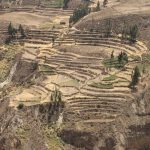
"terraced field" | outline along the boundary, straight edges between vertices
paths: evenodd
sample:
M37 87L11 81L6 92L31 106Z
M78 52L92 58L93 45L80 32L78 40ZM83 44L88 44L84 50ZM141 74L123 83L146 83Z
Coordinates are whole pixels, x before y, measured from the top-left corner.
M50 29L54 27L59 28L57 27L61 28L68 27L69 22L69 18L71 14L72 16L73 10L65 10L58 8L45 8L27 7L18 7L18 8L0 9L0 21L3 22L11 22L16 25L19 24L21 24L29 27L30 28L34 28L34 29L38 27L43 28L50 28ZM62 22L64 22L64 25L59 24Z
M52 91L57 87L61 91L63 95L63 99L66 103L66 108L64 113L68 121L78 122L84 124L110 123L115 121L117 117L127 113L125 110L132 102L133 98L129 86L133 69L136 65L132 56L141 58L141 55L147 52L147 48L143 42L138 41L134 44L130 44L121 40L118 36L113 36L107 39L102 33L92 32L77 32L65 34L55 30L48 31L44 30L31 30L28 35L29 38L24 40L24 47L26 51L22 58L23 60L28 61L38 61L39 65L39 71L43 74L45 78L41 81L36 83L35 85L31 85L29 89L23 89L22 93L16 95L11 102L10 106L15 106L19 103L23 103L26 105L32 105L37 103L41 103L45 102L50 101L50 96ZM126 70L120 70L113 68L107 68L102 62L106 59L101 55L101 51L97 51L93 50L96 55L92 56L87 50L86 54L86 47L90 46L92 48L101 48L108 54L109 58L113 49L116 57L121 51L127 53L129 58L129 62L125 65ZM72 46L85 51L84 53L75 50L71 52L70 47ZM54 43L51 42L51 39L55 37ZM61 47L67 48L63 51Z

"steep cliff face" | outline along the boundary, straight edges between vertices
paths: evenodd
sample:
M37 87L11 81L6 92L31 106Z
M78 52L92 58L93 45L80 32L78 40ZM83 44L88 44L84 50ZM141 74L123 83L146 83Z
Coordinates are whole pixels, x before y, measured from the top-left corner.
M1 127L0 134L0 149L3 150L34 150L32 149L41 150L47 150L52 148L57 149L55 150L61 149L62 145L59 139L56 134L58 132L54 128L50 128L49 124L50 125L55 124L59 118L59 114L62 112L63 104L59 103L60 104L49 103L27 107L21 107L21 104L20 106L17 110L13 110L15 109L9 107L9 99L5 99L1 101L0 102L0 129Z
M149 75L148 75L144 77L141 83L138 88L138 92L134 93L135 98L135 102L133 106L134 111L136 115L135 114L134 120L134 124L130 125L128 129L131 132L128 132L128 147L126 148L133 150L131 149L142 150L149 150L150 148L150 112L150 90Z

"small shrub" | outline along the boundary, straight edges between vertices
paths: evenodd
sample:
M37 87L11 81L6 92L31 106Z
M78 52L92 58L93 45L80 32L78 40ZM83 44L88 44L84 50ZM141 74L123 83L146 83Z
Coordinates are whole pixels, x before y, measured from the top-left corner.
M24 105L23 103L22 103L18 105L17 108L18 109L20 110L23 109Z
M7 45L9 45L11 42L11 37L10 36L6 38L5 43Z
M139 77L141 76L140 73L139 68L136 66L134 69L132 77L132 80L130 84L130 87L133 88L137 85L139 81Z
M26 36L25 32L21 24L20 23L18 31L20 31L21 37L21 38L25 38Z
M35 70L38 68L38 63L36 62L34 62L32 67L34 71Z

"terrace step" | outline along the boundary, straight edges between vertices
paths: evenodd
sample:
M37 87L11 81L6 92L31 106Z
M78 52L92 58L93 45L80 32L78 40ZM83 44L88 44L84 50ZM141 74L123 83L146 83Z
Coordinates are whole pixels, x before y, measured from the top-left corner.
M48 37L43 37L35 36L31 36L33 37L28 37L28 40L32 40L32 39L36 40L34 39L38 40L47 41L51 42L52 41L52 37L46 38Z
M81 77L68 73L61 71L58 70L57 73L63 75L67 76L73 79L78 81L83 82L85 81L85 79Z
M108 41L95 40L91 41L93 40L79 40L75 42L80 45L81 44L85 44L85 46L88 42L90 46L91 45L96 45L94 46L98 45L96 46L105 45L109 45L111 48L111 46L115 46L119 48L120 48L124 47L122 48L127 49L133 52L139 51L134 47L132 47L128 45L124 44L111 41L106 40Z
M118 113L112 113L114 114L110 113L112 114L105 112L100 112L102 113L98 112L92 112L88 113L80 112L81 113L77 112L73 112L73 114L69 114L71 113L69 111L67 117L68 115L68 118L72 119L73 117L75 122L80 122L84 123L84 121L86 122L88 121L90 123L100 123L100 121L97 122L96 120L114 120L118 117L117 116L121 115ZM71 116L74 115L74 117ZM92 120L94 121L91 121Z
M91 108L77 107L73 107L75 108L71 108L69 109L73 112L79 113L84 112L84 113L99 112L101 115L101 112L107 113L105 112L110 113L122 113L123 111L123 109L118 109L115 107L111 107L97 108Z
M129 93L132 91L128 88L120 88L122 89L118 88L108 89L103 89L89 86L88 86L81 88L89 91L99 92L106 93L108 92L111 93Z
M114 93L109 93L109 90L107 93L101 92L102 93L95 91L91 91L86 89L82 89L80 92L85 95L90 96L97 97L101 98L99 97L111 97L122 98L131 97L131 95L129 94L120 93L116 93L112 92Z
M104 97L97 98L93 97L94 98L85 98L87 99L82 98L78 99L80 98L75 98L67 99L67 101L66 101L68 106L70 107L71 106L79 104L79 105L90 104L104 104L111 105L116 104L121 106L125 106L127 103L126 104L127 100L123 98L116 98L118 97L114 98Z
M87 120L83 120L83 123L99 123L103 124L108 123L115 121L115 119L91 119Z
M48 41L50 42L47 41L35 39L21 39L23 40L19 40L19 42L31 43L36 44L50 44L52 42Z
M111 102L98 101L88 102L84 101L86 102L70 103L72 104L69 103L68 105L70 110L70 108L78 107L91 108L109 107L110 105L110 107L115 106L116 108L120 108L121 107L122 109L124 104L122 103L115 102L109 103Z

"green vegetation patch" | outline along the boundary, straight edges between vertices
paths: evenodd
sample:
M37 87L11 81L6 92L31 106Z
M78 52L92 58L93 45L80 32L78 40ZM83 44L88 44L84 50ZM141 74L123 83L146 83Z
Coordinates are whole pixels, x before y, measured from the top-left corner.
M117 79L117 76L113 75L109 75L111 76L105 77L104 76L103 81L112 81Z
M123 67L125 65L123 64L118 62L117 58L112 58L114 59L107 59L103 61L104 66L106 66L108 68L114 68L119 69Z
M113 89L113 86L110 82L110 84L96 83L92 83L90 86L97 88L106 89Z
M73 79L71 80L70 80L63 82L60 83L60 86L73 86L78 87L80 85L78 81Z
M144 63L142 64L138 64L137 67L138 67L141 74L147 73L148 72L150 68L150 64L148 63Z
M150 68L150 54L144 54L143 53L142 58L143 63L137 63L137 67L138 67L141 74L147 73ZM139 58L140 60L141 62L141 58Z
M119 55L114 57L114 53L113 55L114 51L112 51L111 56L111 58L107 59L106 58L103 62L103 65L108 68L114 68L118 69L123 68L126 64L127 62L128 64L128 56L125 52L121 52Z
M39 67L39 71L42 72L50 74L55 74L55 72L54 68L51 67L46 65L40 65Z
M143 54L142 56L142 60L144 60L148 62L150 62L150 54Z
M141 61L141 58L138 56L132 55L128 56L135 61Z

